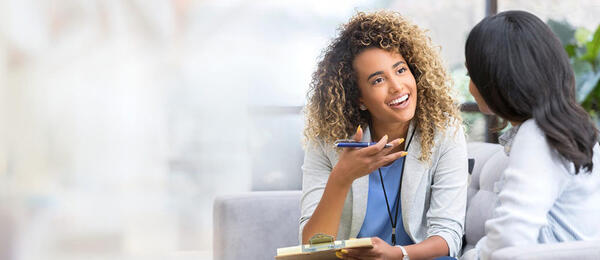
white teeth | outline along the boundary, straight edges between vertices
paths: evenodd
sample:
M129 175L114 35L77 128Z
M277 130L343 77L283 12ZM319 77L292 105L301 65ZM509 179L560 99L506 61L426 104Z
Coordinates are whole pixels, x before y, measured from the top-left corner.
M408 99L408 94L407 94L403 96L394 100L393 100L388 104L391 105L395 105L404 101Z

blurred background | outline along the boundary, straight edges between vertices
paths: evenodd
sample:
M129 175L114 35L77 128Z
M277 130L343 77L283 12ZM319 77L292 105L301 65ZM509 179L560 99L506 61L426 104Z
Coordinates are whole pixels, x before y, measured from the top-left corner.
M359 0L256 0L56 0L52 1L0 0L0 259L212 259L212 203L216 196L250 191L301 189L302 139L303 120L301 111L310 79L322 50L336 34L338 27L357 11L388 9L396 10L429 32L434 44L439 45L447 67L453 75L457 97L461 102L471 102L464 63L464 43L469 30L485 16L488 0L439 1ZM564 35L582 80L578 82L579 100L588 104L591 110L598 108L593 93L600 96L598 56L588 57L594 41L600 19L600 0L497 0L497 11L520 9L532 12L545 21L551 19ZM475 111L464 114L470 141L486 141L485 119Z

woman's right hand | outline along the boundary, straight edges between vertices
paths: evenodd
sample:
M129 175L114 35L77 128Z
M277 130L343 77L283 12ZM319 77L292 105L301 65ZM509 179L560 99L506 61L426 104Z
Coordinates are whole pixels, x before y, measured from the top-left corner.
M385 145L388 140L387 134L384 137L380 139L376 145L363 148L344 148L339 157L338 163L334 167L332 170L332 177L333 177L342 184L350 185L355 179L366 175L381 167L390 163L401 157L406 156L407 152L403 151L392 153L390 152L405 140L402 138L396 139L389 143L393 146L385 148ZM361 127L359 126L356 133L353 138L353 140L358 142L362 139L363 133Z

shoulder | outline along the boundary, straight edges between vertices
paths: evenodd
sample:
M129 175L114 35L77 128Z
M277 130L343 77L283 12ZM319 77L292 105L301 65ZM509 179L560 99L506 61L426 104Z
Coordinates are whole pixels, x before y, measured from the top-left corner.
M336 150L334 143L330 142L328 142L320 138L316 137L314 138L308 138L306 141L305 146L304 148L306 152L323 152L328 153L335 152Z
M430 162L421 162L425 165L433 166L442 158L448 158L456 156L466 156L467 148L463 125L456 122L456 124L449 124L444 128L436 129L431 150ZM416 145L413 152L415 154L421 154L421 149L420 145ZM416 137L419 140L414 144L421 144L420 135L419 133ZM449 154L454 154L451 156L446 156Z
M304 150L307 152L310 151L318 150L322 150L323 146L325 142L320 138L316 137L310 137L305 140Z
M462 143L466 141L465 136L464 127L459 120L451 120L446 123L446 127L442 128L443 127L435 127L434 130L433 143L434 141L434 149L438 148L442 145L448 143ZM417 129L415 133L415 138L419 141L416 143L420 143L423 134L420 129ZM415 126L415 124L411 124L411 127Z
M338 158L337 151L333 143L327 142L319 138L310 138L306 141L305 150L305 166L311 162L315 162L318 161L322 162L326 161L330 166L336 163Z
M538 145L544 145L546 144L545 140L545 136L543 132L539 127L534 119L530 119L520 124L519 128L515 136L515 141L522 141L518 143L521 143ZM524 142L526 140L529 142Z
M442 149L445 147L462 146L466 146L466 141L464 129L463 125L459 123L454 122L450 122L446 128L444 129L437 130L435 136L434 140L435 144L433 148Z
M522 169L526 171L541 171L561 172L566 173L570 172L569 167L570 163L566 161L563 157L559 155L557 151L552 148L547 141L544 133L539 127L534 119L529 119L521 124L515 136L510 149L509 162L509 166L512 168Z
M532 151L536 151L536 153L542 153L547 156L551 151L550 147L546 141L545 136L543 132L538 126L534 119L530 119L517 126L519 127L516 134L515 134L510 153L511 157L518 157L523 155L528 154Z

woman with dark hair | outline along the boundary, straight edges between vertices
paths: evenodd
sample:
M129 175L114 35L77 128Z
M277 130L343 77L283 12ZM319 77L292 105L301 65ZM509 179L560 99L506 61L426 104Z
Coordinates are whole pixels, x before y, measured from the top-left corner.
M325 233L341 240L356 237L371 237L374 248L343 250L339 256L345 259L428 259L443 256L456 256L461 249L466 203L467 168L466 145L457 104L450 94L450 79L443 66L437 50L423 31L395 12L359 13L341 28L340 34L325 51L312 80L306 107L306 123L305 134L307 141L303 172L303 193L301 201L300 238L305 245L314 234ZM375 145L360 149L352 148L335 149L334 144L337 139L349 139L366 142L379 142Z
M589 116L575 101L575 79L567 55L558 39L544 22L532 14L522 11L507 11L484 19L472 29L465 44L466 66L471 79L470 90L482 112L496 115L511 123L512 127L500 139L509 158L507 167L498 183L498 200L491 219L486 222L485 228L486 234L478 243L475 250L465 254L465 258L479 257L487 260L493 251L510 246L580 240L591 240L600 239L600 160L597 131Z

